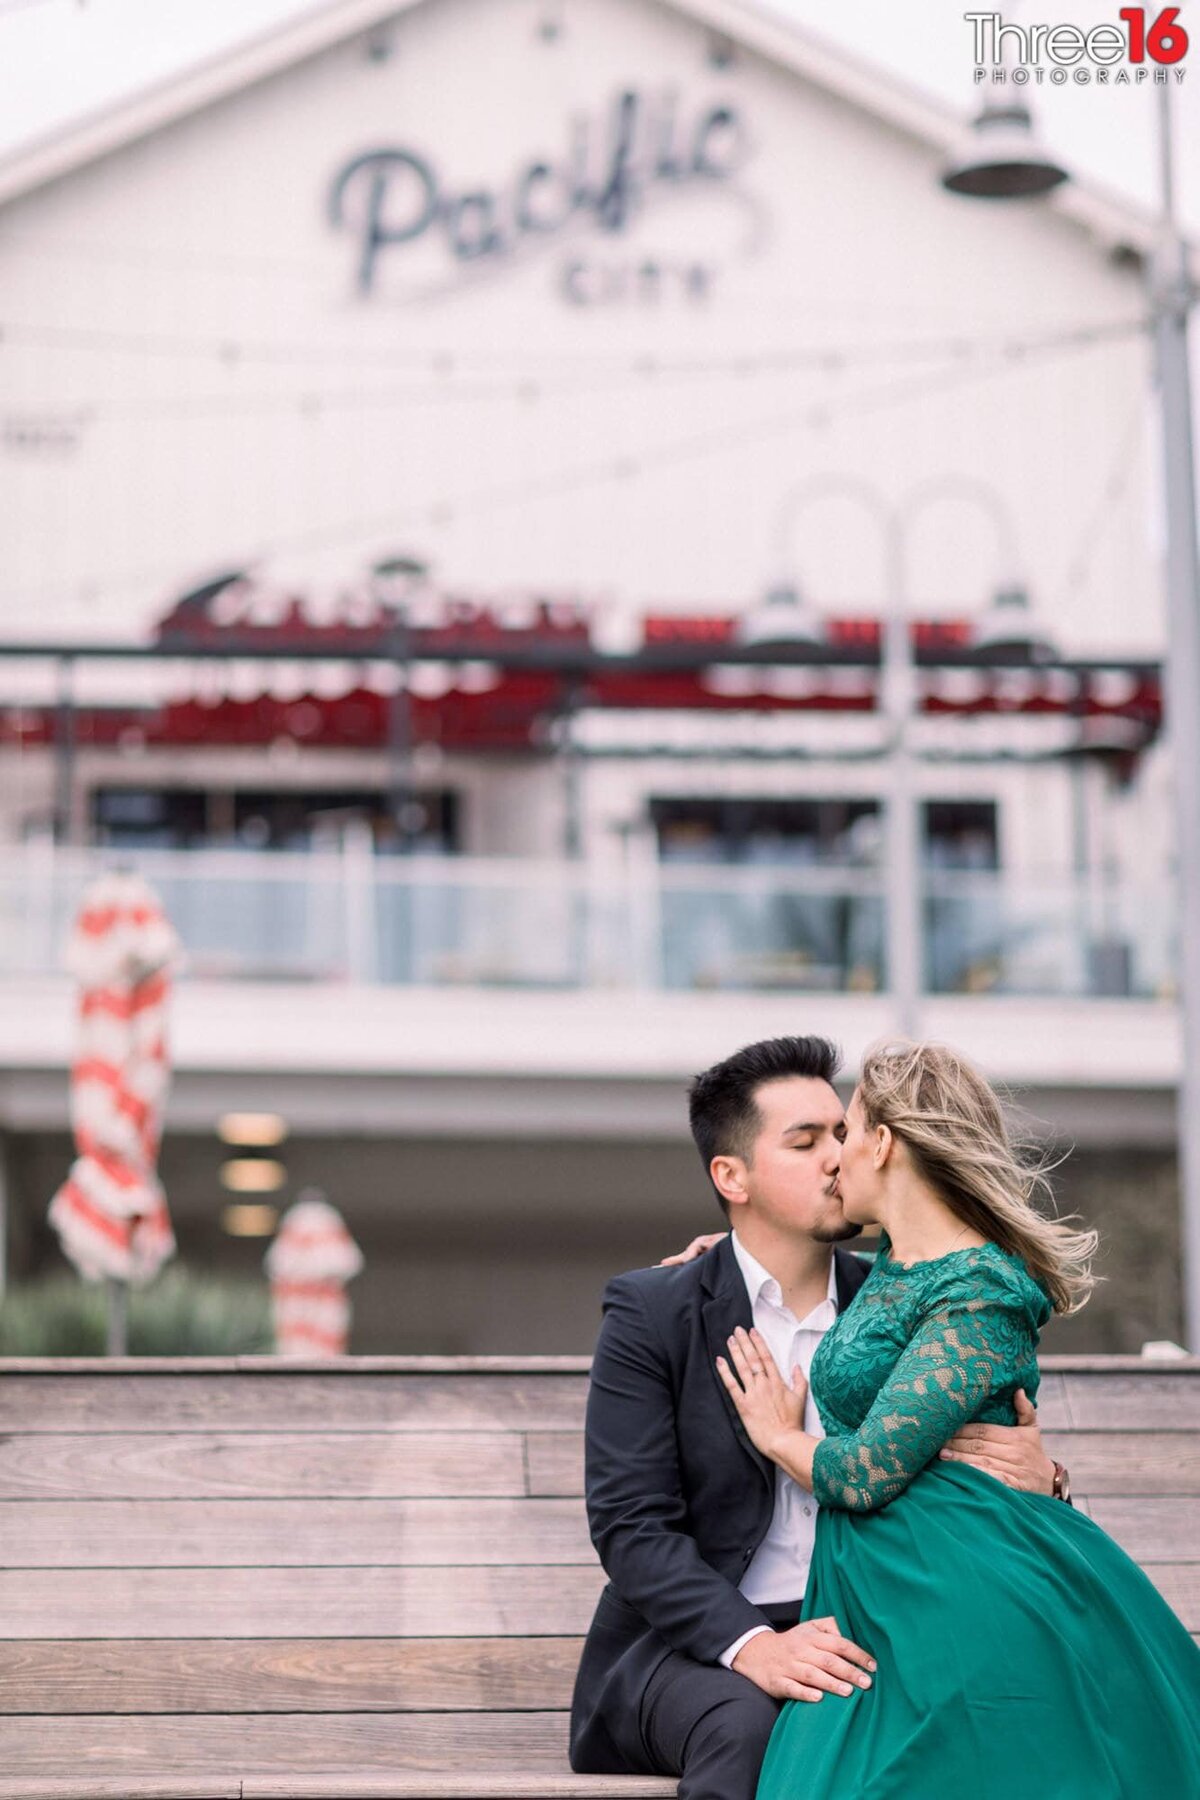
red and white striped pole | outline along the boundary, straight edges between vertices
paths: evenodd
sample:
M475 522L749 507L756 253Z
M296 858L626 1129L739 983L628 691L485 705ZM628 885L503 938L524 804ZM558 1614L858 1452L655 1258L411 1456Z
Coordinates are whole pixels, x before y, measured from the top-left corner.
M87 892L67 947L66 963L80 983L78 1039L71 1079L71 1110L77 1157L48 1211L64 1252L86 1279L138 1285L148 1282L176 1249L166 1202L156 1171L164 1108L170 1076L166 1036L171 967L178 955L178 940L154 891L135 873L105 875ZM110 1350L124 1350L110 1333Z
M363 1257L337 1210L312 1190L306 1190L283 1218L264 1261L270 1284L276 1353L282 1356L335 1356L347 1353L352 1309L345 1284L362 1270Z

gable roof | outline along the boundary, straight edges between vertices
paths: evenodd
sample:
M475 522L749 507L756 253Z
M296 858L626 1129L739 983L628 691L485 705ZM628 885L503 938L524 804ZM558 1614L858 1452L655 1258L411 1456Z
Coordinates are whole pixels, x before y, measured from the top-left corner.
M20 147L0 162L1 206L360 34L397 19L430 0L325 0L297 18L206 60L111 107L83 117L66 128ZM751 0L645 0L726 37L941 155L950 152L965 130L963 116ZM1154 244L1157 223L1148 212L1091 184L1072 179L1054 192L1044 204L1089 231L1106 249L1128 248L1144 256Z

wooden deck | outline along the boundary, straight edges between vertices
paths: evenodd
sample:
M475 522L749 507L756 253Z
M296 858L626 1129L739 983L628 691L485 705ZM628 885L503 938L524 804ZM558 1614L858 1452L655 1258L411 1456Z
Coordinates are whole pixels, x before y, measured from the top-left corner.
M254 1358L174 1361L0 1361L0 1800L226 1800L552 1800L673 1794L673 1781L571 1776L566 1764L566 1711L583 1633L602 1582L582 1511L582 1426L588 1363L582 1359L350 1359L311 1364ZM1191 1631L1200 1635L1200 1358L1179 1363L1047 1358L1040 1411L1053 1453L1070 1464L1078 1501L1138 1559Z

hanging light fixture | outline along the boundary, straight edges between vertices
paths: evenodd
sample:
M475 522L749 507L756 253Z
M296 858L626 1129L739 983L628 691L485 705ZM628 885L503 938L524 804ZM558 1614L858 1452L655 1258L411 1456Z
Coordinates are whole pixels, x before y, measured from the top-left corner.
M216 1124L217 1137L230 1146L260 1148L277 1146L285 1140L288 1134L287 1123L281 1115L270 1113L232 1112L222 1115Z
M985 104L973 121L961 149L942 174L941 183L947 190L971 197L1003 200L1035 197L1048 193L1069 177L1067 169L1042 148L1037 138L1028 107L1017 99L998 104Z
M737 631L738 642L748 648L775 646L820 648L827 642L825 623L821 616L792 583L783 583L770 588L759 605L743 616Z
M235 1202L223 1206L221 1214L222 1229L229 1235L237 1237L271 1237L275 1232L279 1215L277 1207L263 1203Z
M1042 629L1031 607L1027 589L1014 585L997 591L990 604L974 625L972 644L975 649L997 655L1014 654L1035 663L1053 661L1057 654L1057 646L1049 633Z
M222 1186L229 1192L255 1194L276 1192L286 1185L287 1173L285 1166L276 1159L257 1157L237 1157L226 1161L220 1166L219 1177Z

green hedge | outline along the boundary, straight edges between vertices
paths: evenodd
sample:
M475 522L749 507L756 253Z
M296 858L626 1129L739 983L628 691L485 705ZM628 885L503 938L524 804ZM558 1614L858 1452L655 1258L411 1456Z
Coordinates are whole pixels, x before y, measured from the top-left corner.
M145 1289L131 1289L128 1301L128 1355L137 1356L233 1355L269 1352L273 1346L268 1291L264 1283L196 1275L174 1264ZM89 1283L69 1274L55 1274L13 1287L0 1302L0 1356L104 1356L107 1321L107 1289L104 1283Z

